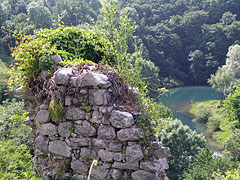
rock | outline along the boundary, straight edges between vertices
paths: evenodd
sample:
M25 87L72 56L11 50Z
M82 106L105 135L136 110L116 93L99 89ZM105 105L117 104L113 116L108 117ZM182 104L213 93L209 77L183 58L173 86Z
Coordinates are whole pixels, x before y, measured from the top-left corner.
M66 96L65 99L65 104L66 106L70 106L72 103L72 98L70 96Z
M111 126L105 125L101 125L98 129L98 138L106 139L111 140L111 139L115 139L116 135L114 128Z
M122 178L122 174L123 174L121 170L115 169L111 169L110 173L112 178L114 179L112 180L121 180Z
M21 99L28 100L32 101L36 99L31 90L30 89L26 90L22 90L24 89L21 87L20 87L16 89L16 93L15 96Z
M72 69L70 68L63 68L55 72L54 76L54 80L57 85L67 85L69 84L70 76L71 74L72 76Z
M93 123L101 123L102 119L103 116L101 112L94 110L92 114L92 118L89 120Z
M41 110L37 113L36 117L36 121L38 121L42 123L45 123L49 121L49 114L48 110Z
M105 90L98 90L94 92L93 95L93 105L99 105L97 106L106 105L108 103L107 98L107 91Z
M48 124L43 124L40 128L39 130L42 136L43 135L52 136L56 134L57 134L56 127L56 126L50 123L46 123Z
M79 107L68 107L66 110L66 119L73 120L82 120L86 118L86 114L85 110L84 110Z
M162 163L158 160L153 160L155 161L148 161L140 162L140 169L150 172L156 173L154 172L160 172L162 167Z
M102 149L98 151L98 155L101 159L102 161L107 162L112 162L113 160L113 153L103 149Z
M114 161L118 161L119 162L123 161L123 154L121 153L114 153Z
M144 157L142 152L141 145L134 145L132 146L127 146L126 151L126 158L127 162L132 162L130 163L137 162L142 159L144 158L142 157Z
M133 141L138 140L144 137L144 133L142 129L138 128L125 128L127 129L123 129L117 132L117 138L121 141Z
M90 86L102 88L107 88L112 85L111 84L108 80L108 77L106 75L100 74L93 72L88 72L88 74L87 72L83 78L82 87Z
M108 174L109 170L107 169L105 168L107 167L101 166L97 166L93 168L92 171L91 175L94 176L99 180L105 180Z
M51 141L49 144L49 151L52 153L65 157L71 157L71 149L65 142L58 140L54 140L56 141Z
M122 149L122 143L121 142L113 141L109 143L109 150L112 151L121 151Z
M75 178L77 180L87 180L87 176L76 174L72 177Z
M106 148L107 144L105 140L101 139L92 139L92 143L93 147L102 148Z
M168 157L169 153L170 153L169 148L165 147L162 147L161 145L161 147L154 151L154 154L155 158L160 159L166 157Z
M87 148L81 148L80 158L84 160L88 159L91 153L91 150Z
M62 60L61 56L59 55L53 55L49 57L54 61L55 64L59 64Z
M35 140L35 149L37 149L41 151L46 152L48 151L48 141L45 137L41 136L38 136Z
M135 170L139 170L139 163L137 162L132 163L126 162L127 163L117 162L116 161L112 164L112 168L121 169L126 169Z
M75 149L86 146L89 146L89 140L90 142L89 138L70 138L70 145Z
M160 164L161 164L161 171L165 171L164 170L169 168L169 166L166 158L163 158L156 161Z
M58 126L58 133L60 136L68 138L69 137L71 133L74 129L70 129L73 128L73 124L70 122L62 122L64 123L60 123Z
M71 168L74 172L84 175L82 174L86 174L88 171L88 166L83 162L79 160L73 160L71 163Z
M113 127L118 128L126 128L130 127L135 123L133 118L132 114L128 112L124 112L116 110L114 110L111 115L110 119L109 119Z
M41 104L40 106L40 110L48 110L48 107L50 107L46 104Z
M82 76L78 76L76 77L72 77L70 78L71 86L76 87L80 87L82 83Z
M153 173L148 172L143 170L138 170L140 171L136 171L131 174L132 180L157 180L156 175Z
M82 125L75 125L75 132L80 135L87 137L95 136L96 134L96 130L93 126L92 127L88 121L84 121Z

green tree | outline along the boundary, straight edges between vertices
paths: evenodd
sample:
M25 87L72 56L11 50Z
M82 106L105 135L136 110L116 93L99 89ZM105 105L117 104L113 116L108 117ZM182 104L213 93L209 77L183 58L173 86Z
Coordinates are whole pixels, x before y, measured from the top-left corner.
M180 120L175 120L170 123L169 127L165 128L163 131L159 132L159 136L161 141L164 146L169 147L171 152L171 156L168 159L169 165L169 169L165 172L167 172L167 176L171 179L182 179L183 173L183 172L187 170L189 164L194 157L205 147L206 147L206 142L205 138L201 135L196 133L196 132L191 130L188 126L183 126L183 125Z
M223 174L228 171L230 171L238 166L235 162L224 159L220 157L213 156L213 152L211 151L207 148L205 148L198 154L190 164L188 169L185 170L183 177L188 180L211 180L215 179L218 173L220 172Z

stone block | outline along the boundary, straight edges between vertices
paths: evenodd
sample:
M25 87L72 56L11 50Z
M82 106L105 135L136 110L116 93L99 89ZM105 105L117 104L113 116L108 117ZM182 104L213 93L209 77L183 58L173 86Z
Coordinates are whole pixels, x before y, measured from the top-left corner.
M128 112L124 112L116 110L114 110L111 115L110 119L109 119L113 127L118 128L127 128L133 126L135 122L132 114Z
M71 148L66 144L67 143L59 140L54 140L56 141L51 141L49 144L49 150L50 152L55 154L58 155L65 157L71 157Z
M127 129L123 129L117 132L117 138L121 141L133 141L138 140L144 137L144 133L142 129L138 128L125 128Z
M110 139L115 139L116 135L115 131L113 127L108 125L101 125L98 129L98 138L103 139L112 140Z

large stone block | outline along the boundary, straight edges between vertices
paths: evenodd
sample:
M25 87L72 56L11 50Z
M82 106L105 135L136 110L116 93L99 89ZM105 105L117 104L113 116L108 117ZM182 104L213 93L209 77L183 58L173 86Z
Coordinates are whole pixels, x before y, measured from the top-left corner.
M144 137L144 133L142 129L138 128L125 128L127 129L123 129L117 132L117 138L121 141L133 141L138 140Z
M83 162L79 160L73 160L71 163L71 168L73 171L82 175L85 174L87 174L89 167Z
M69 84L70 76L71 74L72 76L72 69L70 68L63 68L55 72L54 76L54 80L57 85L67 85Z
M37 149L41 151L46 152L48 151L48 142L47 138L46 138L42 136L38 136L35 140L35 149Z
M79 107L67 107L66 112L66 119L73 120L84 120L86 117L86 111L82 109Z
M126 169L135 170L139 170L139 163L137 162L132 163L128 162L124 163L120 162L116 162L116 161L112 164L112 168L121 169Z
M48 110L43 110L43 109L39 111L36 116L36 121L43 123L45 123L49 121L49 114Z
M68 138L70 135L72 131L71 128L73 128L73 126L72 122L63 122L62 124L61 122L58 126L58 133L60 136Z
M135 122L132 114L128 112L124 112L116 110L112 112L110 119L109 119L113 127L118 128L127 128L132 126Z
M98 155L101 159L102 161L107 162L112 162L113 160L113 153L108 151L109 150L107 150L102 149L98 151Z
M152 173L142 170L138 170L140 171L136 171L131 174L132 178L132 180L158 180L158 179L154 173Z
M46 123L48 124L43 124L40 128L39 130L42 136L43 135L52 136L56 134L57 134L56 126L50 123Z
M84 121L82 125L75 125L75 132L80 135L83 136L88 137L95 136L96 134L96 130L93 126L92 127L88 121Z
M71 157L71 149L65 142L58 140L54 140L56 141L51 141L49 144L49 150L50 152L55 154L58 155L65 157Z
M111 126L105 125L103 125L99 127L98 130L98 138L110 140L113 139L115 139L116 135L114 128Z
M140 161L144 157L142 151L141 145L133 145L131 146L127 146L126 151L126 158L127 162L131 162L131 163Z
M108 77L106 75L100 74L93 72L88 72L88 74L87 72L83 78L83 81L81 86L83 87L87 86L91 86L103 88L107 88L112 85L111 84L108 80Z

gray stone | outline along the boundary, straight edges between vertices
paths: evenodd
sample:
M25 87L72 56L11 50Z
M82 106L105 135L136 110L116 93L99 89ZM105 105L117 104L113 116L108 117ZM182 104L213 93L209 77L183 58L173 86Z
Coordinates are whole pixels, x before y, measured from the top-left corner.
M36 117L36 121L38 121L42 123L45 123L49 121L49 115L48 110L41 110L37 113Z
M66 106L70 106L72 103L72 98L70 96L66 96L65 99L65 104Z
M91 150L87 148L81 148L80 157L80 158L84 160L88 159L91 153Z
M82 87L89 86L91 86L103 88L107 88L112 85L111 84L108 80L108 77L106 75L100 74L93 72L88 72L88 74L87 72L83 78Z
M121 151L122 149L122 143L121 142L113 141L109 143L109 150L112 151Z
M101 125L98 129L98 138L107 139L112 140L110 139L115 139L116 135L114 128L111 126L105 125Z
M94 176L99 180L105 180L108 174L109 170L107 169L105 168L107 167L101 166L95 166L97 167L93 167L91 174L93 176Z
M118 161L119 162L123 161L123 154L121 153L114 153L114 161Z
M132 178L132 180L157 180L156 175L153 173L148 172L143 170L138 170L140 171L136 171L131 174Z
M71 169L75 172L81 174L86 174L88 171L88 166L83 162L79 160L73 160L71 163Z
M148 161L140 162L140 169L142 169L146 171L155 173L156 172L160 172L160 171L162 167L162 165L160 161L159 160L156 160L152 161Z
M64 68L62 69L61 69L55 72L54 79L55 83L58 85L68 85L69 83L70 77L68 76L72 75L72 69L70 68Z
M113 180L121 180L122 178L122 174L123 174L121 170L115 169L111 169L110 173Z
M89 138L70 138L70 142L71 146L75 149L81 147L88 146L89 144Z
M46 104L41 104L40 106L40 110L48 110L48 107L50 107Z
M132 126L135 122L133 117L131 113L127 112L117 111L119 110L114 110L111 115L110 119L109 119L113 127L118 128L127 128Z
M166 158L161 158L163 159L156 160L160 165L161 163L161 171L165 171L164 170L169 168L169 166Z
M137 162L132 163L126 162L127 163L117 162L116 161L112 164L112 168L121 169L128 169L135 170L139 170L139 163Z
M61 56L59 55L53 55L49 57L54 61L55 64L59 64L62 60Z
M75 120L82 120L86 118L86 114L85 110L84 110L79 107L67 107L66 112L66 119Z
M81 94L86 95L88 92L89 91L85 89L81 89L80 92Z
M53 141L52 140L49 144L49 150L50 152L55 154L58 155L65 157L71 157L71 149L65 142L57 140Z
M22 90L24 89L21 87L20 87L16 89L16 93L15 96L21 99L28 100L32 101L36 99L31 90L30 89L26 90Z
M98 90L94 92L93 95L93 105L99 105L97 106L106 105L108 103L107 100L107 91L105 90Z
M105 140L101 139L92 139L92 143L93 147L102 148L106 148L107 144Z
M56 126L50 123L46 123L48 124L43 124L40 128L39 130L42 136L43 135L52 136L56 134L57 134L56 127Z
M93 126L92 127L88 121L84 121L82 125L75 125L75 132L80 135L87 137L95 136L96 134L96 130Z
M64 123L60 123L58 126L58 133L60 136L68 138L70 135L72 131L71 128L73 128L73 124L70 122L62 122Z
M133 163L131 162L136 162L142 159L143 159L144 156L143 155L142 150L140 145L135 145L131 146L127 146L126 151L126 159L127 161Z
M117 132L117 138L122 141L133 141L138 140L144 137L144 133L142 129L138 128L125 128L127 129L123 129Z
M92 114L92 118L90 120L91 122L96 123L101 123L102 119L103 116L101 112L94 110Z
M101 159L102 161L107 162L112 162L113 160L113 153L108 151L109 150L107 150L102 149L98 151L98 155Z
M169 148L165 147L162 147L161 145L161 147L154 151L154 154L155 158L160 159L164 158L169 156L170 150L169 152Z
M79 76L75 77L71 77L70 80L72 86L75 87L80 87L82 83L82 76Z
M87 180L87 176L85 175L86 176L82 175L76 174L72 177L75 178L77 180Z
M48 151L48 141L45 137L41 136L38 136L35 140L35 149L37 149L41 151L45 151L44 152Z

